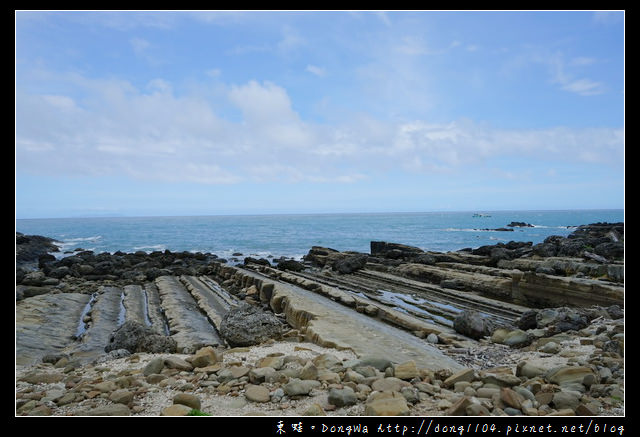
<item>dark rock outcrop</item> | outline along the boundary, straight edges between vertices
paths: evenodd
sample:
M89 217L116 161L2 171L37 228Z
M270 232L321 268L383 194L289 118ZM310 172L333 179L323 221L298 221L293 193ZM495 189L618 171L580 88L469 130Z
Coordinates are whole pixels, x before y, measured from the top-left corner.
M349 274L361 269L366 265L368 256L365 254L349 254L344 257L335 260L332 266L333 270L345 274Z
M125 253L118 251L112 254L106 253L95 254L91 251L73 251L70 256L59 259L47 254L37 256L39 271L33 272L35 261L25 264L18 263L16 270L16 284L31 285L54 285L53 282L70 278L80 278L87 281L122 280L139 284L148 281L152 281L161 276L170 275L207 275L210 271L210 262L215 261L220 261L216 255L210 254L183 252L173 253L169 251L147 253L140 251L133 253ZM257 260L263 264L267 260ZM17 246L17 255L21 247Z
M624 259L624 223L598 223L580 226L567 237L555 236L551 236L545 239L544 242L533 246L533 253L542 257L564 256L569 257L583 257L586 255L589 259L589 254L594 254L604 258L597 262L603 262L606 260L620 260Z
M159 353L167 352L172 353L176 352L177 345L175 340L170 337L158 334L150 328L136 322L131 321L127 321L113 332L109 340L109 344L104 348L105 352L109 352L120 349L125 349L132 353L140 352Z
M423 250L417 247L402 244L379 241L371 241L370 246L371 255L374 256L389 258L393 259L410 258L423 254Z
M267 259L263 258L258 259L251 257L246 257L244 260L244 265L251 264L256 264L268 266L271 266L270 262Z
M511 232L514 230L512 229L502 227L500 228L489 228L475 229L473 230L480 231L494 231L507 232Z
M241 346L249 346L259 344L270 339L278 339L282 334L283 325L274 314L263 310L258 307L244 303L230 310L222 319L220 327L220 334L232 347Z
M16 261L18 265L26 263L36 262L40 256L46 255L50 252L59 252L59 247L55 244L56 240L47 237L36 235L25 235L19 232L16 232Z
M336 256L340 256L340 252L336 250L331 248L327 248L319 246L312 246L307 255L302 258L307 262L308 262L317 267L323 267L327 264L332 263Z
M280 260L282 261L278 262L277 267L280 270L287 270L297 272L303 271L305 269L305 265L303 264L298 261L292 260Z
M528 223L522 222L515 222L513 221L506 226L511 227L534 227L534 226Z

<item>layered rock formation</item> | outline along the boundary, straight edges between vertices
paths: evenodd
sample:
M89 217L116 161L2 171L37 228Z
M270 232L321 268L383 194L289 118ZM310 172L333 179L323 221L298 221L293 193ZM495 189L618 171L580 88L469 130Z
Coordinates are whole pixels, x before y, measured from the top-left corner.
M95 254L84 250L59 260L40 253L38 270L16 269L16 363L21 366L39 363L34 370L23 370L18 385L18 414L103 414L126 413L122 406L95 405L94 396L125 407L127 414L159 414L160 411L146 412L143 400L145 391L171 377L180 387L190 387L204 407L207 396L234 393L250 403L289 405L306 396L325 393L319 404L308 410L319 414L352 407L358 414L599 414L602 410L620 406L624 373L624 227L621 224L593 224L579 228L567 238L551 237L540 244L513 242L447 253L427 252L401 243L371 242L371 253L345 252L313 246L302 263L280 260L276 269L267 262L247 258L242 266L227 265L212 254L157 252ZM285 370L287 360L279 355L262 357L261 362L223 365L219 356L234 347L279 340L289 343L308 342L355 354L352 362L337 362L330 357L299 361L299 369ZM166 351L162 357L143 355L144 372L132 368L125 382L121 373L112 381L85 381L97 364L133 353ZM31 396L37 383L57 384L65 379L65 389L48 387L42 396ZM195 401L187 395L178 397L177 405ZM185 413L185 407L164 406Z

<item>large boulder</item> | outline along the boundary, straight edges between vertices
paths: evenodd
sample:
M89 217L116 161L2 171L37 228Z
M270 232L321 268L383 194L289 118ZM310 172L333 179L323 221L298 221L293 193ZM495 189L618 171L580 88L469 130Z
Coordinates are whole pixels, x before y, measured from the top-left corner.
M253 264L263 265L269 267L271 266L270 262L267 259L263 258L258 259L251 257L248 257L244 258L244 265Z
M286 260L282 260L277 264L277 268L280 270L287 270L297 272L303 271L305 268L304 264L298 261L288 259Z
M577 331L586 327L589 322L588 316L582 312L576 309L565 307L558 308L546 308L538 311L536 315L537 328L545 328L553 326L556 332L563 332L572 330Z
M498 326L494 321L482 316L479 312L471 310L465 310L454 319L454 329L459 333L474 339L479 339L486 336L490 336Z
M365 254L349 254L342 258L335 260L332 266L333 270L343 274L347 274L352 273L362 268L366 265L368 256Z
M105 348L105 352L108 352L119 349L125 349L132 353L140 352L159 353L167 352L172 353L176 352L177 344L173 338L155 333L152 329L134 321L127 321L112 333L108 344Z
M308 254L303 257L304 261L309 262L314 266L323 267L328 264L331 265L335 260L341 256L340 252L334 249L317 246L312 246Z
M232 347L257 345L272 338L279 338L282 334L282 323L271 313L246 303L243 303L238 306L228 311L222 319L220 326L220 334Z

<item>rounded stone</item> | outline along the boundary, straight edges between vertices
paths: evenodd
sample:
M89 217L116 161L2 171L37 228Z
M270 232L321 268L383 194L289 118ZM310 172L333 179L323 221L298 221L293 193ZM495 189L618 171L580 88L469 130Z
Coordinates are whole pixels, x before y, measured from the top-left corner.
M164 367L164 359L159 357L153 359L145 366L143 370L143 374L144 376L148 376L154 374L159 374L162 370Z
M174 405L179 404L187 406L193 409L201 409L201 403L200 399L196 396L192 394L186 393L178 393L173 399Z
M403 396L399 395L400 396L386 397L378 397L374 400L366 404L365 411L365 416L404 416L409 415L409 409L406 400Z
M258 385L247 385L245 389L245 395L246 399L253 402L262 403L269 402L270 398L269 391L266 387Z
M349 387L344 387L343 389L339 389L335 388L330 389L328 395L328 400L329 404L334 405L338 407L353 405L357 402L357 398L355 394L354 390Z
M113 403L128 405L133 399L134 395L135 394L125 389L120 389L112 392L109 398Z
M161 416L186 416L192 409L191 407L181 404L175 404L162 410Z

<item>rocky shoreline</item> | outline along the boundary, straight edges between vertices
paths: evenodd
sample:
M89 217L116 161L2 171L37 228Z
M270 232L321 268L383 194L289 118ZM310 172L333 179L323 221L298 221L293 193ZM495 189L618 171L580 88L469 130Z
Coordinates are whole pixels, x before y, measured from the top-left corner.
M254 415L528 415L624 415L624 225L600 223L578 227L569 237L549 237L539 245L515 242L445 253L430 252L397 243L371 242L371 253L343 252L314 246L301 261L280 259L274 267L267 259L245 258L244 265L230 266L213 254L182 252L95 253L81 250L59 260L49 254L54 242L44 237L16 235L16 415L185 415L196 410L219 416ZM507 226L527 226L517 221Z

